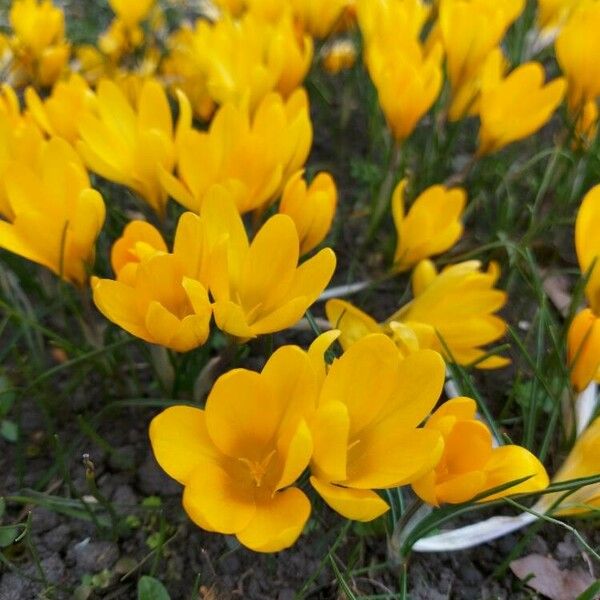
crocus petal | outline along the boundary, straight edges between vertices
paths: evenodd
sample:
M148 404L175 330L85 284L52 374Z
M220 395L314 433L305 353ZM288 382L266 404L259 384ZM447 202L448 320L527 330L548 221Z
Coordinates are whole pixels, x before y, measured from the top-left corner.
M330 484L311 476L310 481L313 487L328 505L334 510L346 518L358 521L366 522L371 521L380 516L389 510L389 505L372 490L361 490L342 487Z
M348 441L350 422L346 406L340 402L330 402L319 407L312 419L311 426L314 447L313 460L313 468L317 473L319 477L332 481L344 481L347 476L346 466Z
M307 467L310 461L313 450L313 443L311 433L304 419L299 424L290 441L286 435L278 440L278 446L285 455L282 473L276 486L276 490L280 490L293 484Z
M409 355L400 362L397 386L393 393L391 402L387 406L386 410L401 413L405 427L417 426L427 417L439 399L445 381L445 367L443 359L437 352L430 350L421 350Z
M492 489L506 483L530 476L527 480L502 492L486 497L484 501L488 501L508 495L539 491L547 487L550 482L545 468L535 456L525 448L514 445L507 445L494 449L484 468L487 477L486 484L486 489Z
M226 534L234 534L245 529L254 516L256 511L252 487L243 485L238 481L234 479L217 462L206 460L194 470L184 490L183 499L183 505L190 518L204 528L204 524L208 524L210 530Z
M484 490L486 482L486 474L482 471L473 471L455 476L448 480L436 485L436 497L440 503L461 503L470 500Z
M100 278L93 287L93 296L96 306L105 317L133 335L147 341L152 341L152 337L147 330L143 320L144 316L139 311L137 295L135 289L120 282Z
M388 401L396 384L400 359L395 344L384 334L372 334L351 346L340 359L334 362L323 385L320 401L322 405L331 402L340 402L346 405L350 418L352 436L373 421Z
M250 338L255 337L254 330L248 325L245 314L242 307L228 300L218 301L213 304L213 312L218 328L231 335L241 338Z
M332 299L327 302L325 307L327 318L332 327L338 328L341 332L339 340L343 348L347 349L355 342L372 333L376 333L381 332L381 328L377 322L367 314L357 308L350 303L339 299Z
M416 480L436 466L442 454L444 446L443 438L437 431L429 429L401 429L398 422L390 418L362 432L360 438L348 452L348 476L345 482L347 486L363 489L380 489L396 487Z
M152 449L158 463L171 477L184 484L189 480L194 470L208 458L217 459L218 453L208 435L206 428L204 410L185 406L175 406L167 409L156 416L151 422L149 432Z
M257 373L241 369L235 369L220 377L212 388L206 403L206 416L208 432L215 445L226 455L238 459L263 460L266 448L271 448L274 443L274 437L283 416L281 399L275 398L267 382Z
M246 527L237 533L237 537L240 543L256 552L276 552L288 548L297 540L309 517L311 508L308 498L298 488L290 488L277 493L267 501L257 503L255 513Z

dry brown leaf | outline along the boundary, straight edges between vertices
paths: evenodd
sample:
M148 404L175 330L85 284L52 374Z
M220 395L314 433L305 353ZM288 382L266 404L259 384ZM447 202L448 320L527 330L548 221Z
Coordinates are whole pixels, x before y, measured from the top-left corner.
M567 315L572 301L572 297L569 291L570 287L569 279L563 275L551 275L544 278L543 283L543 288L554 306L563 316Z
M592 576L581 569L561 570L556 560L550 557L537 554L532 554L511 562L510 567L513 573L530 588L552 600L574 600L588 588L595 580Z

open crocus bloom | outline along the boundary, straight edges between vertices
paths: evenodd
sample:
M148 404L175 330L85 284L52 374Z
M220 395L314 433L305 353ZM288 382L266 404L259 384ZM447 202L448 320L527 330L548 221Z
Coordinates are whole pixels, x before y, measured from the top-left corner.
M595 186L585 195L578 213L575 226L575 244L581 272L588 275L585 292L590 307L578 312L569 329L567 342L568 348L568 363L571 369L571 381L577 392L583 391L591 381L598 378L600 367L600 292L600 269L597 263L600 256L600 242L597 233L600 222L600 186Z
M260 374L242 369L233 370L218 379L208 398L205 410L181 406L170 408L155 417L150 426L150 438L157 461L169 475L184 485L183 505L190 518L205 530L236 535L240 543L258 552L275 552L291 546L300 534L310 514L309 499L293 484L308 465L312 451L311 435L306 422L315 405L317 390L317 376L308 355L297 347L285 346L273 354Z
M466 203L466 192L461 188L447 188L441 185L435 185L428 188L415 199L407 213L404 208L405 201L404 196L407 183L406 178L397 185L392 198L392 210L398 239L394 259L394 269L402 272L411 268L421 260L442 253L452 247L462 235L463 226L460 220Z
M117 280L103 279L94 279L92 283L94 302L104 316L133 335L151 343L158 344L180 352L186 352L203 344L209 335L211 308L206 285L208 253L203 223L199 217L191 213L184 213L178 224L173 253L168 253L160 235L150 225L134 222L128 227L124 235L116 244L111 258L117 274Z
M325 248L299 266L299 239L294 222L286 215L276 215L267 220L250 243L238 212L226 190L216 187L205 202L202 215L206 222L213 250L210 288L214 301L213 309L217 325L221 330L243 339L274 332L290 327L300 320L306 311L328 284L333 274L336 262L335 255L331 249Z
M506 303L506 293L493 288L498 276L497 268L491 264L488 272L482 272L479 261L471 261L447 267L438 274L430 260L423 260L412 275L414 299L380 325L373 318L348 302L336 299L328 301L326 305L327 317L332 326L341 330L340 342L345 349L369 333L381 332L390 336L396 343L402 354L406 355L419 348L429 348L445 354L445 349L438 336L444 340L450 354L447 359L462 365L468 365L478 361L476 367L484 369L498 368L507 365L507 359L495 355L482 359L486 352L480 347L497 340L505 334L506 323L493 313L501 308Z
M485 498L486 502L509 495L539 491L547 487L549 481L546 471L537 458L526 449L516 445L507 445L493 448L491 432L487 426L476 418L476 402L469 398L460 397L447 401L428 419L424 429L438 431L444 438L444 450L441 459L435 468L413 484L413 489L418 496L430 505L437 506L443 503L458 503L465 502L484 492L526 477L529 479Z
M308 99L305 90L296 90L286 102L278 93L270 93L261 102L252 116L246 107L241 107L232 102L226 104L218 111L206 133L187 128L177 139L177 176L171 175L169 169L161 169L161 182L167 192L189 210L200 212L205 198L212 187L217 184L226 187L235 199L236 205L241 214L267 205L273 200L292 174L303 167L312 143L312 128L308 111ZM198 168L198 157L203 157L202 169Z
M432 429L417 429L418 424L428 415L438 399L444 382L444 363L438 353L426 350L417 352L402 360L393 342L385 335L375 334L361 339L333 363L323 383L316 412L311 422L314 444L311 483L328 505L347 518L368 522L387 511L389 507L374 490L397 487L415 481L435 466L441 455L443 445L441 435Z
M141 196L159 215L163 217L166 207L167 195L159 183L159 170L172 171L176 159L173 123L170 106L165 92L158 81L149 79L144 84L141 90L137 109L131 105L124 91L114 81L102 80L97 89L97 115L86 113L81 117L79 151L89 168L109 180L127 186ZM180 94L180 123L191 121L189 102Z
M6 199L13 214L10 222L0 221L0 247L46 267L67 281L81 285L87 282L89 271L94 261L96 241L105 220L105 206L101 195L91 187L88 175L78 156L67 142L59 138L53 138L40 149L39 172L24 162L13 162L6 165L5 180ZM35 155L30 160L35 161Z

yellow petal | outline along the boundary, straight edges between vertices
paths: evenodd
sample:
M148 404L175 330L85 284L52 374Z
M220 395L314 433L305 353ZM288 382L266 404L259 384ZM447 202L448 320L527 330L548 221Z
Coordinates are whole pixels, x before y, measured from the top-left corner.
M354 343L360 339L372 333L377 333L381 332L381 328L378 323L367 314L357 308L350 303L342 300L332 299L327 302L325 307L327 318L333 328L340 329L341 333L339 340L343 348L347 349Z
M346 464L350 422L346 406L340 402L330 402L319 407L311 421L311 427L314 448L313 457L313 469L319 477L331 481L344 481L347 476Z
M374 492L370 490L360 490L342 487L330 484L315 477L311 477L310 480L312 485L327 504L334 510L346 518L358 521L366 522L371 521L384 514L389 510L388 504Z
M278 493L268 500L257 503L255 513L246 527L237 533L237 537L240 543L256 552L277 552L293 545L301 533L310 515L311 507L308 499L303 492L296 488L290 488Z
M203 523L207 523L211 530L226 534L234 534L246 528L255 515L256 511L252 487L246 487L236 480L218 463L210 459L202 462L200 466L194 470L184 490L183 499L183 505L190 518L202 527Z
M521 493L540 491L546 488L550 482L545 468L533 454L524 448L516 445L507 445L494 449L484 469L487 477L485 489L491 489L527 476L531 476L527 480L504 491L485 497L484 502L510 495Z
M322 388L320 403L340 402L346 406L350 417L351 429L350 436L352 437L375 419L383 408L387 404L396 385L400 359L396 347L388 337L382 334L372 334L354 344L332 365Z
M208 435L206 428L204 411L199 409L185 406L174 406L163 411L151 421L149 432L152 449L158 463L171 477L184 484L190 479L192 473L196 467L208 458L216 458L218 454Z
M257 373L241 369L235 369L220 377L212 388L206 403L206 421L209 434L214 443L224 454L237 459L241 458L260 461L275 445L275 439L283 414L282 400L275 397L268 383Z
M348 486L363 489L379 489L395 487L413 482L437 465L442 454L444 445L442 436L437 431L430 429L400 429L401 421L390 418L362 432L348 452L348 476L345 482Z
M133 335L151 343L153 339L145 327L145 315L140 313L137 295L135 289L120 282L104 279L100 279L93 288L93 296L96 306L105 317Z

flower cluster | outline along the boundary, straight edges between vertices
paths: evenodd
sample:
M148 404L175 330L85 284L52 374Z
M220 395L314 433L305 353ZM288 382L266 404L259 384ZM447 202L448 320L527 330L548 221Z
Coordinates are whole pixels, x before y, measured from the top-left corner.
M512 481L525 480L490 497L543 490L549 482L544 468L532 454L517 445L491 449L491 434L485 425L473 419L474 401L465 398L445 403L430 417L425 427L418 427L437 403L444 381L444 364L438 353L423 349L403 358L392 341L382 333L365 336L329 366L322 355L337 334L333 332L318 337L307 352L293 346L280 347L269 359L260 374L240 368L218 378L203 409L184 406L168 408L152 420L149 433L156 458L165 471L184 486L183 505L190 518L205 530L235 535L240 543L258 552L277 552L295 543L310 515L310 504L297 479L310 467L310 483L319 496L334 510L348 519L370 521L385 513L390 507L376 491L412 484L419 495L436 506L440 502L460 502Z

